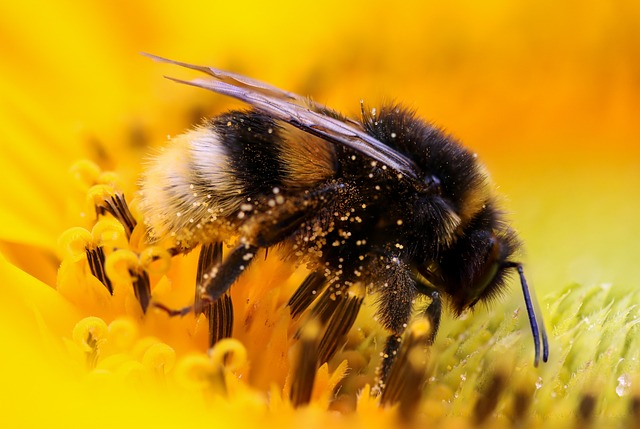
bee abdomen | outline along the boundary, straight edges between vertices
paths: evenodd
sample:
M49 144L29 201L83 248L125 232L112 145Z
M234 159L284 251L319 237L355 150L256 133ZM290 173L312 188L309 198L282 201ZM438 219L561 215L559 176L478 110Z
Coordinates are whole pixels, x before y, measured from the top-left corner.
M241 206L262 193L270 191L281 183L282 169L278 159L279 148L275 141L275 127L269 119L261 118L256 114L232 112L208 121L195 129L172 139L167 147L152 158L141 181L141 210L152 237L173 236L180 247L190 248L204 242L210 242L222 239L232 229Z
M142 211L152 237L174 236L180 247L188 249L202 243L224 240L229 233L233 233L244 217L240 211L250 211L259 206L261 201L289 188L311 188L333 174L333 152L325 142L321 143L314 137L304 139L289 126L275 122L272 118L254 111L241 112L232 111L209 120L188 133L173 138L168 146L153 158L142 179Z

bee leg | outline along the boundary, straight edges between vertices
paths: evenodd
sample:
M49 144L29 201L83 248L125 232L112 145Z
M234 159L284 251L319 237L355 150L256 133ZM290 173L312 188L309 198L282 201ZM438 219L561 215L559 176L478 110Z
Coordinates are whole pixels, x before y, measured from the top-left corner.
M337 290L333 287L326 290L322 293L296 335L299 340L298 347L299 351L295 356L293 366L295 375L291 386L290 397L293 404L297 406L305 404L309 402L313 388L317 368L322 364L328 361L338 348L343 343L357 316L363 300L365 288L361 283L355 283ZM305 287L310 285L317 277L310 275L303 284Z
M391 334L387 336L382 354L382 360L376 372L377 378L377 385L376 390L380 393L384 391L390 371L401 344L401 335L397 334Z
M257 246L249 244L239 244L222 263L216 264L208 270L202 276L202 281L197 288L196 295L199 295L199 301L202 305L206 302L213 303L221 298L240 275L250 265L259 249ZM197 307L195 312L203 311Z
M342 184L332 183L312 192L289 196L273 206L268 212L254 214L241 228L242 237L241 242L223 262L214 265L202 274L202 281L199 285L196 294L203 300L214 302L220 298L250 264L260 248L267 248L281 242L290 236L311 216L317 212L317 208L327 200L335 196L336 192L344 188Z
M209 345L212 346L220 339L230 337L233 329L233 306L230 294L226 291L219 299L214 302L202 300L200 293L195 294L194 308L196 309L196 313L204 313L209 322ZM203 284L205 274L222 262L222 242L203 244L200 250L196 281L197 286Z
M328 361L342 344L346 342L346 336L355 322L357 316L365 295L364 288L361 284L355 284L341 294L338 304L332 313L320 342L318 352L318 363L321 364Z
M439 292L430 286L424 285L419 285L421 292L431 297L431 302L422 313L428 322L426 329L422 327L418 328L413 327L403 335L396 333L388 336L383 354L383 359L378 374L379 380L378 389L381 393L381 404L392 404L398 402L407 402L407 398L415 398L420 391L425 375L426 363L408 359L414 351L433 344L440 324L442 305Z
M431 298L431 302L424 311L424 314L430 323L431 327L431 332L427 340L427 345L432 345L437 335L439 328L441 319L442 309L442 303L441 298L439 292L435 289L427 286L427 295Z
M392 333L387 337L382 354L382 360L377 370L378 385L376 390L383 392L388 381L389 375L401 346L402 335L409 323L413 309L413 303L418 293L418 286L408 266L396 258L380 259L378 269L382 269L386 280L379 288L380 296L378 303L378 313L381 324Z

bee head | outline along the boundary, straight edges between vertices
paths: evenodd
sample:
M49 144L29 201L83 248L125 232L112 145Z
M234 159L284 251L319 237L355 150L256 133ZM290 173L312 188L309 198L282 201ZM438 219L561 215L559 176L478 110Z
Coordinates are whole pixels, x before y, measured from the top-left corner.
M450 297L449 301L454 312L459 315L465 310L472 307L480 301L488 301L499 296L504 288L506 280L513 264L509 259L513 254L518 246L515 236L511 230L499 231L488 229L476 229L467 232L455 242L452 247L443 252L439 265L438 270L442 290Z
M543 348L541 357L546 363L548 356L548 343L547 336L542 320L536 315L537 307L535 296L531 294L524 275L522 264L511 259L520 246L514 232L501 221L499 214L488 204L464 229L462 233L452 246L443 251L437 263L421 272L437 289L447 295L452 311L458 316L467 309L473 308L475 304L481 301L485 302L498 297L504 289L509 275L515 271L518 273L535 345L535 366L539 363L541 343Z

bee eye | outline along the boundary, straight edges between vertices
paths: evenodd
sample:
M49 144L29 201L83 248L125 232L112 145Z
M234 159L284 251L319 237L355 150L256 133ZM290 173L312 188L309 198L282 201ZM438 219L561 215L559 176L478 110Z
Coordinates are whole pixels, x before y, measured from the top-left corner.
M484 255L484 260L477 270L476 274L476 278L472 285L472 287L476 293L481 294L494 279L498 271L501 261L501 246L495 235L492 235L486 242L487 246Z

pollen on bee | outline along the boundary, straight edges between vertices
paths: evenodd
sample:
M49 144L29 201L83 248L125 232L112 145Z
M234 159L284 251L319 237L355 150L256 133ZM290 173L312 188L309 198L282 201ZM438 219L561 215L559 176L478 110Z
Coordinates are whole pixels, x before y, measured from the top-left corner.
M391 133L391 138L396 138L397 134L394 132Z
M399 226L403 224L403 220L402 219L398 219L396 223L398 224L396 225L400 225Z

